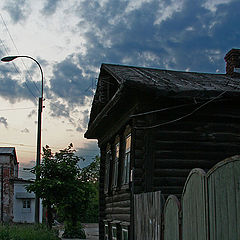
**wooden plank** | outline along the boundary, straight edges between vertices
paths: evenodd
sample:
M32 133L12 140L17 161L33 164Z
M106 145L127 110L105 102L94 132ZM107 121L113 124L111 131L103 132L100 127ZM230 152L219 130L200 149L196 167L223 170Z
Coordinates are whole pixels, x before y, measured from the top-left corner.
M180 203L175 195L170 195L167 199L165 204L164 207L163 214L164 212L163 229L164 233L163 231L164 240L179 240L180 234L180 209Z
M159 240L161 235L161 217L163 202L163 198L161 194L161 192L148 192L150 193L135 194L134 197L134 239L137 240L144 240L148 239L155 240Z
M206 189L206 176L205 172L201 169L193 169L190 173L184 187L182 197L182 239L187 240L191 240L195 239L202 240L207 240L208 238L207 216Z
M209 198L208 201L210 212L209 210L210 240L227 239L231 240L234 239L239 239L240 235L240 182L239 178L240 174L240 156L234 156L236 157L229 158L217 164L214 168L209 171L207 175L208 193Z

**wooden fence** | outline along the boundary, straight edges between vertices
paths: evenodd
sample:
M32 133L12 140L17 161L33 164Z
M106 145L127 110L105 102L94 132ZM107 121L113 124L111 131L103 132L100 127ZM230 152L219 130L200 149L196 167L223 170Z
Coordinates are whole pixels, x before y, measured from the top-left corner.
M142 240L148 240L146 239L156 240L160 239L161 231L161 214L164 202L163 203L163 198L161 194L161 192L151 192L147 193L139 194L134 195L134 213L135 222L134 226L135 232L134 231L135 239Z
M134 202L135 206L134 213L135 240L186 240L235 240L240 239L240 156L234 156L223 161L214 166L207 174L202 169L193 169L190 173L185 183L180 203L176 197L172 195L168 197L162 210L162 198L160 192L139 194L134 196ZM161 215L163 220L161 221Z

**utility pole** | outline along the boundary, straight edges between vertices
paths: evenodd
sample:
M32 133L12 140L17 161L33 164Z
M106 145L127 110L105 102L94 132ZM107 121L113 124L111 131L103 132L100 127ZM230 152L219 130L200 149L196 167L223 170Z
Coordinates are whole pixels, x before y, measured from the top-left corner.
M36 166L38 166L40 165L41 147L41 134L42 116L43 102L43 98L41 97L39 97L38 115L38 126L37 143L37 153ZM40 200L38 195L36 193L35 198L35 223L39 223L39 219L40 205ZM40 178L40 177L37 171L36 176L36 180L39 180Z
M37 151L36 162L36 166L38 166L40 165L41 155L41 132L42 118L43 100L43 72L41 66L37 60L29 56L24 55L22 56L8 56L1 59L1 61L5 62L9 62L12 61L17 58L22 58L22 57L31 59L32 60L37 64L40 70L41 74L41 84L42 82L41 91L41 97L39 97L38 117L38 121L37 140ZM40 202L39 198L36 193L35 198L35 223L39 223L39 218ZM38 173L36 175L36 179L37 181L40 177Z
M4 201L3 195L4 191L3 190L4 185L3 182L4 181L3 174L3 164L1 167L1 221L3 224L3 199Z

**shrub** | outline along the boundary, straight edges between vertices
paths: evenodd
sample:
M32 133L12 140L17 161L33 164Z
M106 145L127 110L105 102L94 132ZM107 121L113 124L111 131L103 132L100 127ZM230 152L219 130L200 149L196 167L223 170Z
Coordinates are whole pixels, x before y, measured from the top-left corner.
M85 231L84 230L81 223L79 221L74 227L71 222L65 222L64 225L65 229L64 230L63 237L66 238L77 238L86 239Z
M30 225L21 224L17 225L6 225L0 226L0 239L3 240L52 240L56 240L60 239L57 236L57 232L51 231L46 228L46 226L40 224L38 225Z

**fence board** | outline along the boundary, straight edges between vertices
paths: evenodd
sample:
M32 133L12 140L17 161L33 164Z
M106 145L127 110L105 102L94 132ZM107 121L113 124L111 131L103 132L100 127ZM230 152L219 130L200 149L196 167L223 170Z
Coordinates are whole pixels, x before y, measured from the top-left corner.
M195 239L200 240L208 240L207 227L207 213L206 190L206 176L205 172L201 169L193 169L190 173L187 179L183 190L182 199L182 240L191 240Z
M227 240L240 239L240 174L240 156L234 156L236 157L229 158L221 162L208 172L207 177L208 188L208 192L209 200L208 198L209 210L209 224L210 240L215 240L222 239Z
M134 197L134 239L137 240L159 240L161 235L161 214L163 203L163 198L160 191L156 192L152 192L139 194L135 194Z
M180 234L180 223L179 216L180 208L180 204L176 196L172 195L170 195L167 199L165 204L164 207L164 218L163 222L164 226L163 231L164 231L163 236L164 234L164 240L179 240Z

